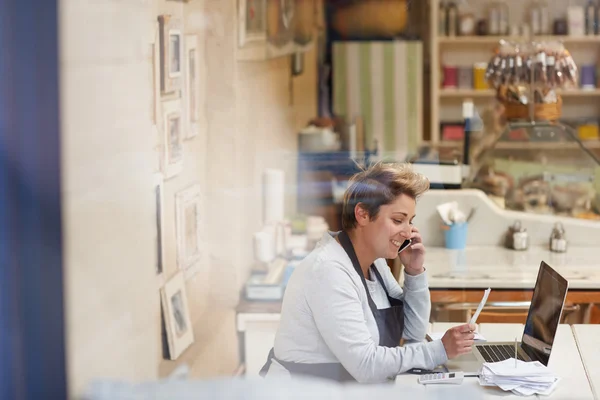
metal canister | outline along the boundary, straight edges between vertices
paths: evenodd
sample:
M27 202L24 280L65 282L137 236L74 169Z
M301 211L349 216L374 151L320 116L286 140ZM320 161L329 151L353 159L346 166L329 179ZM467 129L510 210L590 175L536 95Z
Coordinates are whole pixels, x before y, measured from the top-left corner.
M550 237L549 246L550 250L554 252L566 252L567 248L567 241L565 235L565 231L561 223L556 223L553 229L552 233Z
M510 249L517 250L527 250L529 246L529 236L527 230L521 225L521 221L517 220L509 229L506 235L505 242L505 246Z

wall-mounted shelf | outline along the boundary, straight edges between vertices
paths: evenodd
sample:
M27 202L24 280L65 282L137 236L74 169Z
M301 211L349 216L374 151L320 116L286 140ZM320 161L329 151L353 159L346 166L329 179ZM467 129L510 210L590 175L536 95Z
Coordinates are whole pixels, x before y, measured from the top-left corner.
M550 142L538 142L524 141L522 142L515 141L511 142L499 142L494 146L496 149L507 150L522 150L526 151L533 150L568 150L579 149L579 145L574 142L566 142L562 141ZM423 144L437 147L462 148L464 142L460 141L440 141L436 144L429 142L424 142ZM585 147L594 150L600 149L600 141L584 141L583 143Z
M470 89L439 89L439 97L444 98L478 98L495 97L495 91L491 89L482 90ZM573 89L571 90L559 90L558 92L564 97L593 97L600 96L600 89L587 90L581 89Z
M495 36L458 36L452 37L438 36L438 43L441 45L451 45L455 44L468 45L475 45L479 44L486 45L497 45L501 39L518 41L524 39L521 37L513 37L509 36L505 37ZM593 43L600 44L600 35L598 36L538 36L534 37L534 41L561 41L566 44L582 44Z
M465 89L439 89L439 97L450 98L457 98L482 97L490 97L490 98L495 96L495 91L490 89L485 90Z
M467 98L472 99L479 114L495 100L495 92L491 89L482 90L468 89L445 89L441 87L443 75L443 66L468 67L472 68L476 63L487 63L501 40L524 40L520 37L500 36L457 36L449 37L438 34L440 5L441 0L429 0L430 76L430 101L428 105L430 116L430 143L434 145L443 141L440 128L442 123L460 121L462 117L461 101ZM571 120L600 117L600 88L590 90L577 89L560 91L563 98L562 119ZM600 35L593 36L543 36L533 37L538 41L548 40L562 41L569 50L578 65L596 65L600 55ZM527 21L531 1L513 0L506 0L510 13L509 25L520 24ZM569 3L562 0L547 0L552 19L566 16L567 7ZM476 20L487 17L487 10L492 1L483 1L471 4L471 10L475 15Z

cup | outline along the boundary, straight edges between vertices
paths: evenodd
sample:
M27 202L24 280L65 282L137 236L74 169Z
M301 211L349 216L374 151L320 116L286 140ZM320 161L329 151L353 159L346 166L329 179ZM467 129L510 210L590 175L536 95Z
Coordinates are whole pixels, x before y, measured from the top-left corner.
M466 67L462 66L458 67L457 78L458 84L458 88L465 89L473 89L473 67Z
M443 88L457 88L458 82L458 70L456 66L443 66L443 78L444 76L443 84Z
M445 247L448 249L465 249L467 239L468 223L456 223L446 227L447 229L444 230L445 242Z

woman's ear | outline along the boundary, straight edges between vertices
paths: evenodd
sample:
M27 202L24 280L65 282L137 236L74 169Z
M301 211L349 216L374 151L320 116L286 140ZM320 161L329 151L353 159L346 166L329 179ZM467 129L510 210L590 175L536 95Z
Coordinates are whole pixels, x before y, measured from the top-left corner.
M368 211L367 211L362 203L358 203L355 207L355 217L357 222L359 226L365 226L370 220Z

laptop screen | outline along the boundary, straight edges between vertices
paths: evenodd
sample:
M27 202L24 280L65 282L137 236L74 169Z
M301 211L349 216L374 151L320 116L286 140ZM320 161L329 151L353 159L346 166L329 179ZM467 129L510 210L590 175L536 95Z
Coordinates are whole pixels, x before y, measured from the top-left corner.
M544 262L542 261L540 267L524 331L522 342L522 346L532 359L536 359L547 366L552 348L554 339L560 319L567 291L568 285L566 280Z

